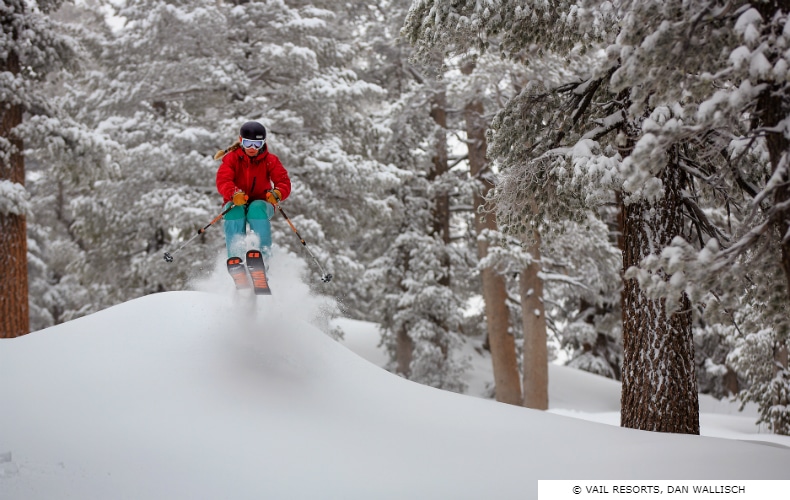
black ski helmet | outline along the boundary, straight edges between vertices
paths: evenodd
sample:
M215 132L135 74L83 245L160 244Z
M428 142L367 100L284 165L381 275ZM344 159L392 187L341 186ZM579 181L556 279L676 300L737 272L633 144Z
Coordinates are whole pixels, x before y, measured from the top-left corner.
M255 121L248 121L241 126L240 131L240 135L243 139L258 140L265 140L266 136L266 131L265 127L261 124Z

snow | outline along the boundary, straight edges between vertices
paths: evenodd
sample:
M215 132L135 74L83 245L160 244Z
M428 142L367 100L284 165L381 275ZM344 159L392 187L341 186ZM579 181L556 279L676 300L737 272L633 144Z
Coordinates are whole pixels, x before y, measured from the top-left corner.
M759 28L762 23L762 17L755 8L750 8L738 17L734 27L734 31L743 36L748 42L754 42L759 36Z
M761 52L754 52L750 62L750 68L749 72L751 77L758 79L768 77L774 68L765 55Z
M0 215L12 214L19 215L25 215L29 213L30 209L29 194L23 185L6 179L0 179Z
M538 479L787 479L790 468L790 438L757 432L754 414L739 414L734 403L701 398L702 437L653 433L618 428L619 383L555 364L550 369L550 411L543 412L502 404L484 398L441 391L404 380L380 368L386 361L375 324L342 319L333 322L344 330L344 341L335 341L314 326L328 306L298 280L306 267L292 255L276 255L271 264L272 297L238 297L223 269L216 271L192 291L148 295L76 320L15 339L0 339L0 496L3 500L77 498L219 498L468 499L491 498L535 499ZM468 375L479 389L490 376L490 363L474 362Z

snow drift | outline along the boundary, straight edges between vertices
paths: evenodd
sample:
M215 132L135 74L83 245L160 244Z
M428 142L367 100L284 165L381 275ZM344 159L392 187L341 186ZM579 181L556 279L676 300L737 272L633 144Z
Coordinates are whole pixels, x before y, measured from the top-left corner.
M399 499L408 498L537 498L537 479L786 479L790 465L790 449L725 439L634 431L437 390L406 381L375 366L321 332L309 322L322 306L294 276L278 276L276 266L272 273L273 297L259 297L257 307L246 307L235 300L226 280L202 284L203 291L161 293L137 299L71 322L0 343L0 499L73 498L290 498Z

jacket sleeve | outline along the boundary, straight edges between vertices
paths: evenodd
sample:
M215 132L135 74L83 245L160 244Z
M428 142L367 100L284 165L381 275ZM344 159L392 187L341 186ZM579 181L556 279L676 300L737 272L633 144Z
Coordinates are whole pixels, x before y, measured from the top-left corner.
M272 155L270 170L270 178L273 184L273 187L279 190L282 196L281 200L285 200L290 195L291 189L291 184L289 176L286 169L285 169L277 156Z
M223 202L229 202L233 195L238 189L234 181L235 177L235 168L237 164L235 160L235 155L231 154L226 154L223 158L222 162L216 174L216 186L219 193L223 198Z

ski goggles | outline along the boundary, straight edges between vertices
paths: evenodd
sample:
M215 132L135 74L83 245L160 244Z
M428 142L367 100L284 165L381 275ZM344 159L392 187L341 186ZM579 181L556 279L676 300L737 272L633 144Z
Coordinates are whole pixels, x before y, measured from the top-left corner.
M265 143L265 139L263 140L255 140L243 138L241 142L242 147L246 148L261 149Z

